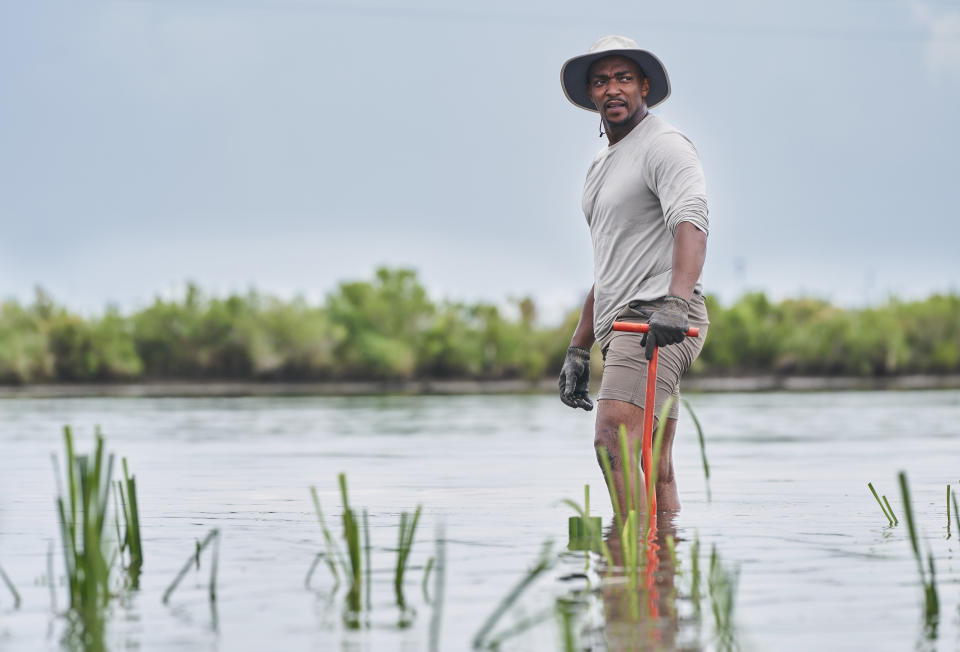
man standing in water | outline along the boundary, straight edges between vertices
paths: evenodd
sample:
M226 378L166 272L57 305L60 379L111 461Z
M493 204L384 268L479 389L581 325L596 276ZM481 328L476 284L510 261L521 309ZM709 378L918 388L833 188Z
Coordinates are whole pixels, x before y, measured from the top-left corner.
M647 365L655 347L669 345L660 352L654 412L658 415L668 396L675 396L665 428L656 486L658 509L673 512L681 508L672 464L672 448L678 413L679 381L702 349L708 319L699 279L705 258L708 221L704 178L696 150L681 132L647 111L670 96L669 78L660 60L624 36L606 36L595 43L588 53L566 61L560 77L566 97L576 106L601 114L601 137L605 130L609 143L595 158L587 173L582 206L590 230L594 253L594 284L586 299L559 377L561 400L570 407L593 410L588 390L591 345L598 341L605 364L598 400L594 447L606 449L620 505L624 505L623 470L631 461L620 459L619 426L625 425L631 452L641 436L645 395ZM643 336L611 330L614 320L650 322L650 334ZM689 326L700 327L698 339L683 336Z

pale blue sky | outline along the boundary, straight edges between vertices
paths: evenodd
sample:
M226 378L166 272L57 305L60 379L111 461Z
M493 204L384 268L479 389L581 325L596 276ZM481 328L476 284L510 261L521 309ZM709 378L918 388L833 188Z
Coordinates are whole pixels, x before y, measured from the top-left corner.
M558 86L560 65L605 33L628 34L665 61L674 93L656 112L688 134L699 149L707 177L712 229L704 281L706 290L728 300L750 287L781 296L811 293L850 305L882 300L889 293L913 297L960 287L957 193L960 101L960 10L955 3L912 0L843 0L652 3L371 1L332 3L309 0L170 0L103 2L0 0L0 296L27 298L38 283L69 305L90 312L112 302L131 309L192 280L218 293L255 287L287 296L300 292L318 300L341 279L369 277L377 264L415 266L435 297L495 300L531 293L550 318L577 304L592 281L591 249L579 202L586 167L600 146L597 116L569 105Z

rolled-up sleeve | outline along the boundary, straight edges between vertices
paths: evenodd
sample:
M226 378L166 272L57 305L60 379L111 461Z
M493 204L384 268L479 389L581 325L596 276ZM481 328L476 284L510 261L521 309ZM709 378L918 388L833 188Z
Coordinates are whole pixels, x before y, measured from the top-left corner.
M651 144L647 169L652 176L648 181L650 187L659 199L667 228L675 235L680 222L689 222L704 233L709 233L708 212L705 181L701 164L695 148L687 138L678 132L668 132L660 135Z

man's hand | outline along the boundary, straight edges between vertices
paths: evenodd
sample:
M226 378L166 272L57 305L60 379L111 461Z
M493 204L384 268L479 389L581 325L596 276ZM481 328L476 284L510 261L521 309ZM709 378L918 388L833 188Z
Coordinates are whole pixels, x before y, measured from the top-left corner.
M649 320L650 331L644 334L640 345L645 347L645 356L647 360L652 359L655 348L661 346L682 342L689 327L688 317L689 305L683 298L675 296L666 296L663 308L653 313Z
M570 346L567 351L559 379L559 386L561 401L572 408L580 408L589 411L594 408L588 392L590 365L590 350L575 346Z

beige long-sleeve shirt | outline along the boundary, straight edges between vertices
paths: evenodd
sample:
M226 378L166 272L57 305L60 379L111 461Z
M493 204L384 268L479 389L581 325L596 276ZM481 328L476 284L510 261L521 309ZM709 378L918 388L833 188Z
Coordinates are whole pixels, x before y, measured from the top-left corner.
M674 237L678 224L688 221L705 233L709 232L705 183L701 166L695 147L682 133L655 115L648 114L625 138L601 150L588 170L583 196L582 207L590 229L594 253L594 333L599 341L610 331L616 314L630 301L656 299L667 295L671 279ZM699 279L695 291L702 291Z

